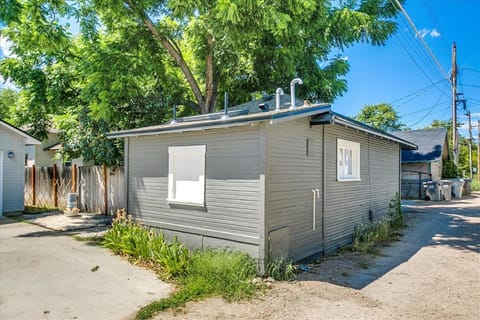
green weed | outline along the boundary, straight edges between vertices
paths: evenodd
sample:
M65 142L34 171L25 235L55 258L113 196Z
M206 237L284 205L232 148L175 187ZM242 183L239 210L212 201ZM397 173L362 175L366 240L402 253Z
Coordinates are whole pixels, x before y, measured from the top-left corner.
M270 260L267 264L265 272L265 276L274 278L275 280L279 280L283 281L286 280L288 281L296 279L296 274L298 270L297 266L293 264L291 260L285 261L287 260L281 259Z
M256 275L257 267L256 262L245 253L235 252L224 250L211 250L191 252L175 239L170 243L165 240L163 234L142 227L126 215L125 211L120 211L112 223L112 227L105 235L102 244L116 253L128 256L130 260L150 266L157 271L162 279L175 281L178 286L178 290L167 298L152 303L142 308L137 314L136 319L150 319L160 311L183 306L186 302L210 296L220 296L228 301L244 299L253 296L257 287L251 282Z
M362 224L355 226L353 243L352 247L353 251L376 253L377 249L376 245L379 243L388 242L398 238L399 233L397 231L405 226L404 217L401 209L400 198L398 194L396 194L389 204L389 212L385 217L371 224L367 225Z

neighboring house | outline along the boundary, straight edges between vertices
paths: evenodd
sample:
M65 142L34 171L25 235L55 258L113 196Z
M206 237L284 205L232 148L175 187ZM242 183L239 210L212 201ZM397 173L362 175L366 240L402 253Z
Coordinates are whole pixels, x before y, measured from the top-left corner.
M412 142L418 146L418 150L402 150L402 171L418 172L422 172L430 174L432 180L440 180L442 177L443 162L449 159L449 149L447 141L447 129L443 128L438 128L434 129L417 130L405 131L400 131L392 132L391 134L405 140Z
M4 213L23 211L24 207L24 174L25 145L36 145L42 143L32 136L18 128L0 119L0 217Z
M125 138L125 174L127 211L140 223L160 229L170 238L175 236L189 247L227 247L243 251L258 259L261 265L270 258L282 257L299 260L321 252L330 252L340 246L351 242L355 226L386 215L391 200L400 190L400 156L402 148L415 149L414 144L335 113L325 104L303 105L289 109L288 96L282 96L279 110L272 109L277 99L271 97L230 108L228 118L219 113L182 118L173 123L110 133L109 138Z
M33 165L40 167L51 167L54 163L58 166L67 165L71 165L75 164L78 166L84 165L82 158L76 158L71 161L64 163L62 159L54 160L55 155L62 149L62 145L58 136L59 130L54 128L50 128L46 139L42 141L41 145L34 145L26 146L25 151L25 166L31 167Z

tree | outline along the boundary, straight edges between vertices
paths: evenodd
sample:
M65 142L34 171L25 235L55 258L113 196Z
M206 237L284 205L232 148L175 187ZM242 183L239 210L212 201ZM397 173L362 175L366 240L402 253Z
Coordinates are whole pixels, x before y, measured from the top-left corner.
M18 93L14 90L7 88L3 88L5 89L0 89L0 119L13 123L13 118L18 99Z
M356 120L360 121L380 130L384 131L407 130L406 126L400 122L400 117L393 107L393 106L387 103L382 103L374 105L365 105L355 117Z
M336 2L308 0L276 1L246 0L207 1L179 0L139 0L25 1L5 1L0 8L0 20L5 27L0 32L12 42L12 52L16 55L0 61L0 74L9 78L20 88L23 104L19 111L19 120L32 125L32 133L41 138L52 121L60 119L71 128L71 121L64 121L66 116L73 117L81 129L103 127L100 122L106 123L106 131L156 123L168 118L173 104L181 105L180 112L184 114L213 112L223 98L223 92L228 91L231 104L241 103L262 92L273 92L277 86L287 87L293 77L300 76L305 82L299 89L300 95L307 99L331 102L346 90L346 81L342 78L348 71L348 62L333 53L361 41L381 46L395 30L394 16L397 11L389 0L357 0ZM72 35L64 21L76 20L80 29L79 35ZM85 139L83 133L78 139Z

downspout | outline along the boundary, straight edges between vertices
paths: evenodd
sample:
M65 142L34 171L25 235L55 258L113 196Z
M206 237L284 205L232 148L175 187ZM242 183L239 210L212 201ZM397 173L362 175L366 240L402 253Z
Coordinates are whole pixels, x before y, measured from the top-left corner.
M129 196L129 146L129 142L130 138L126 137L125 139L124 137L124 157L125 161L124 166L124 205L127 212L129 212L128 202Z
M322 226L321 231L322 229L322 239L323 255L325 255L325 212L326 188L325 190L326 182L326 148L325 129L325 125L323 125L322 128L322 148L323 150L322 171L322 213L321 218Z

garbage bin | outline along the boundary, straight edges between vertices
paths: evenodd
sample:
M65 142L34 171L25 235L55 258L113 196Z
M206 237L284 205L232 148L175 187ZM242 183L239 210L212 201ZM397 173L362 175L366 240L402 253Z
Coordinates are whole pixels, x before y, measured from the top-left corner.
M451 200L451 198L452 190L451 192L452 182L449 180L440 180L439 183L441 191L441 196L442 200L447 200L447 201Z
M463 188L463 194L468 195L471 193L471 185L472 179L470 178L465 178L464 180L465 182Z
M454 199L461 199L462 197L463 187L464 183L464 179L449 179L452 183L452 195Z
M442 200L441 188L439 182L435 181L428 181L423 183L423 186L425 190L426 198L427 200L438 201Z
M67 197L67 209L72 209L77 207L77 202L78 194L76 193L69 193Z

